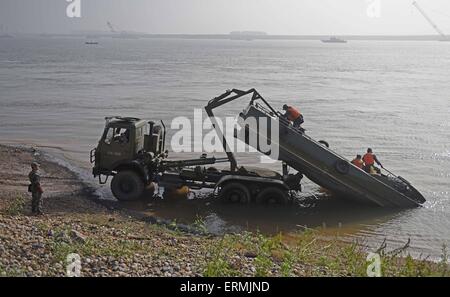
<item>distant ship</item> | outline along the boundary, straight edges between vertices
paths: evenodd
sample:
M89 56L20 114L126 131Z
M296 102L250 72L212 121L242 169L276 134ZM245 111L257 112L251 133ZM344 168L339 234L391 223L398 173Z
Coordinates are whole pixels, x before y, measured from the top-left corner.
M345 40L334 37L329 38L331 39L321 40L323 43L347 43L347 41Z
M98 45L99 43L95 41L86 41L85 44L88 45Z

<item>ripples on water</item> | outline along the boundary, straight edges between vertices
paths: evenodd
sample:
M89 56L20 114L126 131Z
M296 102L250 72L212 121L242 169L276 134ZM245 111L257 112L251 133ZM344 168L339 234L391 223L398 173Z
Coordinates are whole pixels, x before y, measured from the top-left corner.
M231 215L231 210L207 207L202 210L213 226L225 229L237 225L244 228L249 225L290 231L303 222L319 226L325 221L329 227L342 223L358 235L368 235L375 246L386 236L394 246L411 238L413 247L418 251L437 255L443 243L450 244L450 145L449 141L450 85L450 44L434 42L375 42L353 41L346 44L324 44L312 41L161 40L156 39L140 40L100 39L98 46L86 46L83 39L16 39L0 40L0 136L2 141L34 143L40 145L59 147L70 160L89 176L87 159L88 151L96 144L104 123L103 118L110 115L127 115L169 121L175 116L193 116L192 108L202 108L209 99L230 88L256 88L277 108L286 102L298 105L306 117L305 127L311 136L328 141L333 149L349 158L372 146L384 165L412 182L428 200L423 208L390 214L362 210L351 205L341 207L315 206L305 212L302 207L274 212L255 210L239 216ZM244 106L224 108L222 114L234 115ZM254 163L257 157L240 156L241 163ZM306 192L317 193L317 187L306 182ZM200 208L196 206L191 208L193 215ZM162 205L156 212L166 213ZM169 218L175 213L168 211Z

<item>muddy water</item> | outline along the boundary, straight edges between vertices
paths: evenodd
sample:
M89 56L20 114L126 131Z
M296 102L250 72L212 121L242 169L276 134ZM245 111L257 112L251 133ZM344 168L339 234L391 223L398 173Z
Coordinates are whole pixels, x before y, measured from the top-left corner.
M391 245L399 245L411 238L415 252L438 256L443 243L450 243L450 44L434 42L373 42L356 41L345 44L326 44L310 41L260 41L194 40L123 40L101 39L98 46L86 46L82 39L16 39L0 40L0 142L33 144L67 159L69 164L89 182L96 184L89 174L88 151L96 145L104 123L103 117L113 115L136 116L169 122L176 116L193 117L193 108L202 108L209 99L230 88L256 88L278 109L286 102L299 106L305 116L307 133L315 138L327 140L335 151L349 158L371 146L387 168L411 181L426 197L427 203L421 208L396 212L366 208L319 197L319 188L305 179L304 184L305 191L295 206L287 208L237 207L220 205L210 199L159 201L147 200L126 206L177 221L193 222L201 216L210 230L219 232L247 229L269 232L291 232L304 227L325 227L332 232L340 230L353 237L367 237L370 244L377 246L386 238ZM221 110L221 115L234 115L246 106L243 101ZM239 157L240 164L258 165L258 156L244 154ZM105 199L112 199L108 187L96 185ZM171 154L173 158L198 157L198 153L186 154ZM279 164L264 165L268 168L279 170Z

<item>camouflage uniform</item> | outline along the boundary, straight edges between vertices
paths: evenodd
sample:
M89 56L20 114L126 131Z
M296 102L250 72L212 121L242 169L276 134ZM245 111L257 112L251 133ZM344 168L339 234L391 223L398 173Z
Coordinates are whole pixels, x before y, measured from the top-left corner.
M28 176L31 184L30 185L30 190L32 194L32 212L38 214L42 214L42 206L43 202L42 195L42 191L40 183L40 174L38 170L32 170L29 174Z

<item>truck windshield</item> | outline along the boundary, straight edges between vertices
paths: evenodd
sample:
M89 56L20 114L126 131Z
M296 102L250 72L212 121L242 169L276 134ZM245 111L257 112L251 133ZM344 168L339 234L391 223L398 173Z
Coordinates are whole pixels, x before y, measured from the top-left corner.
M125 128L109 128L106 135L105 139L105 143L109 144L114 143L125 144L129 142L130 130Z

